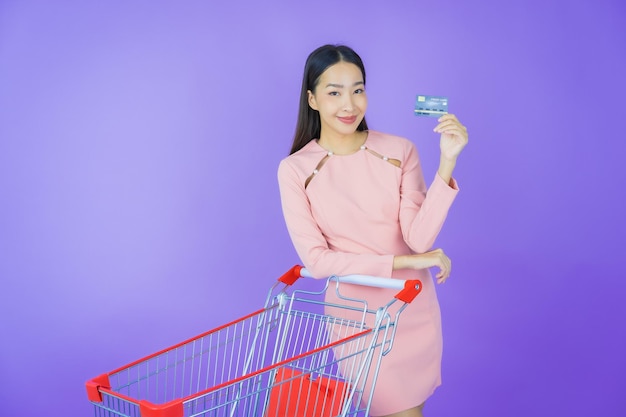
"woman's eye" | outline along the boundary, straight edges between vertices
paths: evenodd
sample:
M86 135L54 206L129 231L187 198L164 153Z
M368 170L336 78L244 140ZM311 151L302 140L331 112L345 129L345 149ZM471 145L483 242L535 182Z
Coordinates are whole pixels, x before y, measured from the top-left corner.
M355 89L355 94L361 94L365 91L362 89L357 89L356 91Z
M335 91L331 91L330 93L329 91L329 95L334 96L338 96L339 94L339 92Z

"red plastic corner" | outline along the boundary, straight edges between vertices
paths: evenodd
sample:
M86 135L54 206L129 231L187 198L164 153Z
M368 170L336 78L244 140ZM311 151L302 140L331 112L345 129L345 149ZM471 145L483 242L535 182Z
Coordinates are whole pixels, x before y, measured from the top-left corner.
M165 404L157 405L145 400L139 401L140 413L141 417L183 417L184 411L182 398L178 400L175 400Z
M99 390L99 388L103 388L110 389L111 387L109 380L108 374L104 374L90 380L86 382L86 387L88 399L93 402L103 402L102 395Z
M297 265L293 267L279 278L278 281L279 281L287 285L292 285L301 277L300 273L302 268L302 266Z
M395 295L395 299L396 298L406 303L411 303L417 295L421 292L422 288L422 282L419 280L406 280L404 287L399 293Z

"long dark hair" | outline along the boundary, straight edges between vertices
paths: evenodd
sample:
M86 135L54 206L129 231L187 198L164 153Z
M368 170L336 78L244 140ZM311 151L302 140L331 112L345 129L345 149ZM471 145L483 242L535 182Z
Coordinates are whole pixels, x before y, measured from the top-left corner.
M360 68L363 76L363 81L365 84L365 71L363 63L358 54L352 49L344 45L324 45L313 51L308 57L305 64L300 97L297 123L293 142L290 154L292 154L303 148L311 140L319 138L321 127L319 113L310 107L308 101L308 90L314 91L323 72L329 67L341 61L351 63ZM364 117L356 130L363 131L368 129Z

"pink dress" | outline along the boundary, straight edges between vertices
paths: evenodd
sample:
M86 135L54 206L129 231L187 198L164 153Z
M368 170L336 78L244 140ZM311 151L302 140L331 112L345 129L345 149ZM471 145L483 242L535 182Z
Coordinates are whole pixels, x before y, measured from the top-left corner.
M370 412L374 416L390 414L414 407L424 402L441 382L442 339L440 313L433 280L428 270L392 270L393 256L430 251L458 191L454 179L449 186L437 175L428 191L424 181L417 152L413 144L407 139L370 130L365 145L358 151L349 155L331 155L314 140L280 162L278 176L284 217L294 246L305 267L316 277L355 274L422 280L423 290L401 315L392 352L383 358ZM348 295L367 299L371 305L384 305L392 298L396 291L350 286ZM327 291L326 298L330 301L336 300L334 291Z

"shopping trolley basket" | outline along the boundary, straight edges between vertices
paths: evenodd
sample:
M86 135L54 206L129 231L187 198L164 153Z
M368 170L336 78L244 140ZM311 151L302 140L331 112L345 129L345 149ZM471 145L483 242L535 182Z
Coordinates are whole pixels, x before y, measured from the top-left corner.
M391 350L399 315L421 290L421 282L362 276L329 277L320 291L297 289L292 285L302 276L311 277L306 269L296 266L280 277L270 290L264 308L217 328L88 381L86 385L89 400L94 404L96 417L310 417L365 416L369 409L373 390L382 357ZM346 285L364 285L401 290L386 305L371 307L364 301L343 296L341 290ZM342 304L325 302L323 294L333 288ZM403 304L392 313L389 307L398 302Z

